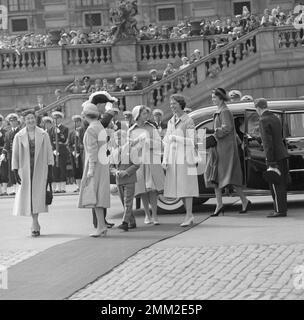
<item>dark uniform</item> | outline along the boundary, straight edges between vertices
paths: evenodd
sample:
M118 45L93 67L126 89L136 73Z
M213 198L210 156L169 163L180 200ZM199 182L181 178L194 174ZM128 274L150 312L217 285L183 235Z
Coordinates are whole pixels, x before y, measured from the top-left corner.
M275 167L279 169L281 173L281 180L280 184L270 184L270 188L274 204L275 213L278 213L284 215L287 213L287 194L288 172L288 153L283 141L282 132L282 126L280 121L271 111L267 110L261 115L259 124L260 128L260 132L263 145L266 156L266 162L267 166Z
M54 156L55 158L55 164L53 168L53 175L54 181L55 183L62 182L66 182L67 175L66 173L67 169L66 169L68 157L67 141L68 139L68 128L61 124L60 123L57 127L57 128L54 126L54 127L50 129L50 135L52 147L55 152L56 148L56 136L57 134L58 143L58 147L59 157L58 166L57 168L56 161L56 156ZM58 129L59 129L60 132L58 134L56 129Z
M7 131L5 135L4 142L4 146L2 150L2 154L4 154L6 158L7 162L8 182L9 186L16 185L17 182L16 181L14 173L11 169L12 153L12 147L14 138L16 134L20 131L20 127L15 127L17 128L12 128ZM6 178L5 176L4 174L4 178ZM3 160L2 164L4 162Z
M83 127L79 127L69 133L68 142L68 147L71 157L73 169L73 172L75 180L78 180L82 178L83 170L83 158L84 150L83 141L84 133L84 129ZM73 154L76 150L77 157L76 158Z
M8 167L8 163L7 159L6 159L2 161L0 165L0 184L5 183L3 184L7 184L9 181L9 177L8 173L9 169ZM2 154L5 143L6 130L3 128L1 128L0 131L0 154Z

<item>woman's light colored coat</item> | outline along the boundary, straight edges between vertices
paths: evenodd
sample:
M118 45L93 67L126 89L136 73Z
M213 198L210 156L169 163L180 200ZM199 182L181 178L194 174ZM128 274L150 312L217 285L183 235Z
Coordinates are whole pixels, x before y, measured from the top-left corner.
M192 119L186 114L184 114L177 120L174 115L169 121L167 131L163 141L165 146L163 163L167 165L166 175L164 187L164 196L172 198L187 197L197 197L199 193L198 188L198 181L196 164L198 160L195 149L196 137L195 127ZM175 136L176 142L172 141L172 136Z
M13 215L20 216L31 216L31 202L32 200L33 213L37 213L48 212L48 206L45 205L46 189L48 170L48 165L54 165L54 160L53 153L48 133L36 126L35 131L35 160L32 185L32 194L31 191L30 162L30 153L27 129L24 128L16 134L13 142L12 163L12 170L18 169L21 180L21 185L18 189L16 194L13 211Z
M94 179L94 188L96 196L97 202L95 207L100 208L110 208L110 177L109 160L106 156L107 144L107 132L99 121L93 121L86 130L83 141L85 153L85 159L83 175L81 183L80 190L78 206L80 208L86 208L83 204L83 192L84 188L87 183L87 174L90 166L94 167L94 175L90 179Z

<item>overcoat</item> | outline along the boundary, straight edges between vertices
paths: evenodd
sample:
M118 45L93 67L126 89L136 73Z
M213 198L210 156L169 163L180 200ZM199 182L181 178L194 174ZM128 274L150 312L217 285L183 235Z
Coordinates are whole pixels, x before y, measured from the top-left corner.
M236 134L235 129L233 116L231 112L225 104L219 110L215 112L214 117L214 135L217 141L217 145L216 148L218 156L218 188L222 188L228 185L242 186L242 173L239 155L238 150Z
M151 191L156 191L160 194L164 189L164 181L165 177L163 169L161 165L161 138L155 126L150 121L146 121L143 127L139 127L136 123L129 129L128 134L128 138L132 140L140 139L140 140L136 147L138 151L138 159L131 159L134 160L138 160L134 162L141 165L137 171L137 181L135 187L135 196Z
M86 208L83 205L83 192L84 188L87 183L87 174L90 166L94 166L94 176L89 179L94 179L94 188L96 196L97 202L95 207L100 208L110 208L110 174L109 161L106 156L107 144L107 133L106 131L100 122L96 120L91 123L85 132L83 141L85 154L85 160L83 174L81 183L80 190L78 205L79 208Z
M31 213L37 213L48 212L48 207L45 203L46 188L48 171L48 165L54 165L54 161L52 149L48 133L36 126L35 131L35 158L32 185L31 183L30 172L30 153L27 129L24 128L16 134L13 142L12 155L12 170L18 169L21 180L21 185L18 189L16 194L13 211L13 215L20 216L31 216ZM32 201L32 210L31 212L31 201Z
M198 188L197 167L196 169L197 156L195 150L196 137L195 136L195 127L192 119L185 113L177 120L174 115L169 121L166 134L163 141L165 146L164 149L164 154L163 163L168 165L167 166L164 188L164 196L172 198L183 197L198 197L199 193ZM176 142L172 141L172 136L175 136Z

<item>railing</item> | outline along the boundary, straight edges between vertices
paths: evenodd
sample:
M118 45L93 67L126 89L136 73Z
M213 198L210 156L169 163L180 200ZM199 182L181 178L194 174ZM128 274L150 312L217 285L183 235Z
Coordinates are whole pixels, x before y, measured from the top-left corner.
M250 56L251 56L257 52L256 37L258 30L255 30L250 33L245 35L239 39L226 45L206 56L182 70L176 72L156 83L144 89L142 93L146 96L146 100L150 106L158 106L172 93L182 92L184 89L193 87L201 80L208 78L206 77L214 78L222 71L231 67Z
M106 45L101 44L99 45L89 45L65 46L63 49L63 63L68 66L94 65L111 64L112 62L112 48L110 44Z
M190 38L183 39L178 39L158 40L154 40L142 41L138 42L137 46L139 47L140 61L147 61L163 59L174 59L178 57L180 58L187 55L187 44Z
M9 50L1 50L0 55L0 70L6 71L19 70L33 70L46 69L46 49L26 49L28 50L21 51L13 50L15 51Z
M304 43L304 37L303 39L304 34L303 29L298 30L293 27L280 27L280 29L278 29L279 44L279 48L292 48L301 47Z

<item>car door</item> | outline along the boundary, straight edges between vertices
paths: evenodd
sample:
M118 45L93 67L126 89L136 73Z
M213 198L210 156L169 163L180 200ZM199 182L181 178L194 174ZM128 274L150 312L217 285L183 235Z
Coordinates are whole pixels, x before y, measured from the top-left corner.
M263 178L263 172L266 171L266 159L264 150L261 138L259 126L259 116L255 109L246 109L245 112L245 125L244 144L245 166L245 184L247 188L251 188L261 190L266 190L270 188L267 183ZM280 120L283 125L283 112L274 110L271 110Z
M206 120L196 127L197 132L198 144L198 150L202 152L203 154L205 147L205 137L211 135L207 133L205 134L200 132L201 129L212 130L214 126L213 122L213 118ZM210 194L214 194L214 189L212 188L206 188L204 177L204 169L202 173L200 170L199 170L198 171L198 176L199 194L202 195ZM201 154L202 158L205 155Z
M289 155L289 170L291 181L289 181L288 188L290 190L304 190L304 110L299 110L297 111L285 111L284 116L284 132L285 140Z

